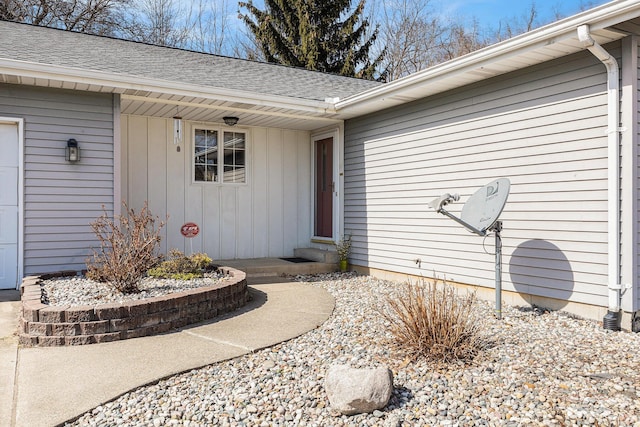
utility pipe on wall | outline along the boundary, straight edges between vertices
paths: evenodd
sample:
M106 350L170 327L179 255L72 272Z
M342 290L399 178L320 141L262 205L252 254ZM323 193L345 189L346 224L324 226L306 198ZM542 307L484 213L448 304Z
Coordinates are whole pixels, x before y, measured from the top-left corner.
M607 70L608 106L608 126L607 130L608 140L608 288L609 292L608 299L609 312L603 320L603 326L607 329L618 330L621 305L621 295L622 287L620 283L620 241L619 226L620 220L619 216L620 194L619 143L620 139L619 116L619 69L617 61L600 45L591 37L589 25L582 25L577 28L578 37L583 46L604 64Z

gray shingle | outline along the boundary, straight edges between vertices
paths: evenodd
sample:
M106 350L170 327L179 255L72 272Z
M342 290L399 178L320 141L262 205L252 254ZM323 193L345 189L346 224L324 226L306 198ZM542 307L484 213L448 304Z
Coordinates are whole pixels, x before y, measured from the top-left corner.
M139 43L8 22L0 22L0 57L25 61L119 74L125 76L145 77L179 83L197 84L209 87L242 90L268 95L277 95L323 101L328 97L344 98L374 87L380 83L289 67Z

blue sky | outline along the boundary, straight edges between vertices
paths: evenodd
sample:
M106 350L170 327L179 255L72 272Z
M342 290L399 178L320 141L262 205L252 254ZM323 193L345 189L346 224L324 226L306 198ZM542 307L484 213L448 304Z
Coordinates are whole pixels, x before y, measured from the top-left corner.
M442 4L445 14L453 16L459 16L467 18L476 17L481 27L497 27L500 21L516 19L520 18L528 12L532 4L532 0L443 0ZM545 24L554 21L554 17L557 11L564 17L573 15L580 12L584 8L595 7L607 3L607 0L533 0L539 15L540 23Z

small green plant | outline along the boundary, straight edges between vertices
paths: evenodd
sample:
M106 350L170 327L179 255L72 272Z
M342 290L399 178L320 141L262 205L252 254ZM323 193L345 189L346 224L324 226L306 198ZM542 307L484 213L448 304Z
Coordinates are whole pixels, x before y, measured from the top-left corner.
M351 251L351 244L352 244L350 235L344 236L335 244L339 259L342 261L346 261Z
M161 239L160 233L164 223L152 215L145 201L143 208L137 213L123 202L123 210L126 214L110 218L103 205L103 214L90 224L100 243L100 249L92 249L93 253L91 257L87 259L87 277L96 281L109 283L119 291L125 293L132 293L139 292L138 282L145 274L147 270L157 264L162 259L158 252Z
M204 274L215 268L212 264L212 259L203 253L197 253L187 256L177 249L172 249L169 253L168 259L157 266L148 270L148 275L152 277L182 280L189 280L204 277Z
M418 283L403 283L397 294L386 297L386 307L381 313L390 324L390 329L399 348L412 359L424 357L433 361L446 363L455 361L468 362L489 344L483 332L483 324L478 314L476 296L472 293L460 297L453 287L445 282L439 286L435 281L429 282L422 281Z

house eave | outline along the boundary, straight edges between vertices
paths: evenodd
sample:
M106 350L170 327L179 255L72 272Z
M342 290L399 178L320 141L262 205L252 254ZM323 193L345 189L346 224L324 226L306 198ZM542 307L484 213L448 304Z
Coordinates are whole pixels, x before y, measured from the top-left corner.
M494 77L584 50L576 34L576 28L581 25L588 24L596 41L600 44L605 44L624 38L628 33L610 27L640 16L640 4L635 0L621 0L611 2L601 6L463 56L410 75L387 84L338 101L335 106L341 118L346 119L378 111Z
M119 94L125 102L131 104L136 103L136 110L140 110L140 105L145 104L144 110L162 111L159 116L172 116L169 110L174 112L180 108L194 111L193 117L203 117L203 112L217 112L221 116L230 112L242 116L242 124L263 123L277 121L282 126L289 126L299 129L312 129L334 123L340 123L341 119L336 116L334 104L330 102L266 94L155 79L127 75L15 60L3 58L0 62L0 83L18 84ZM127 113L126 104L122 112Z

